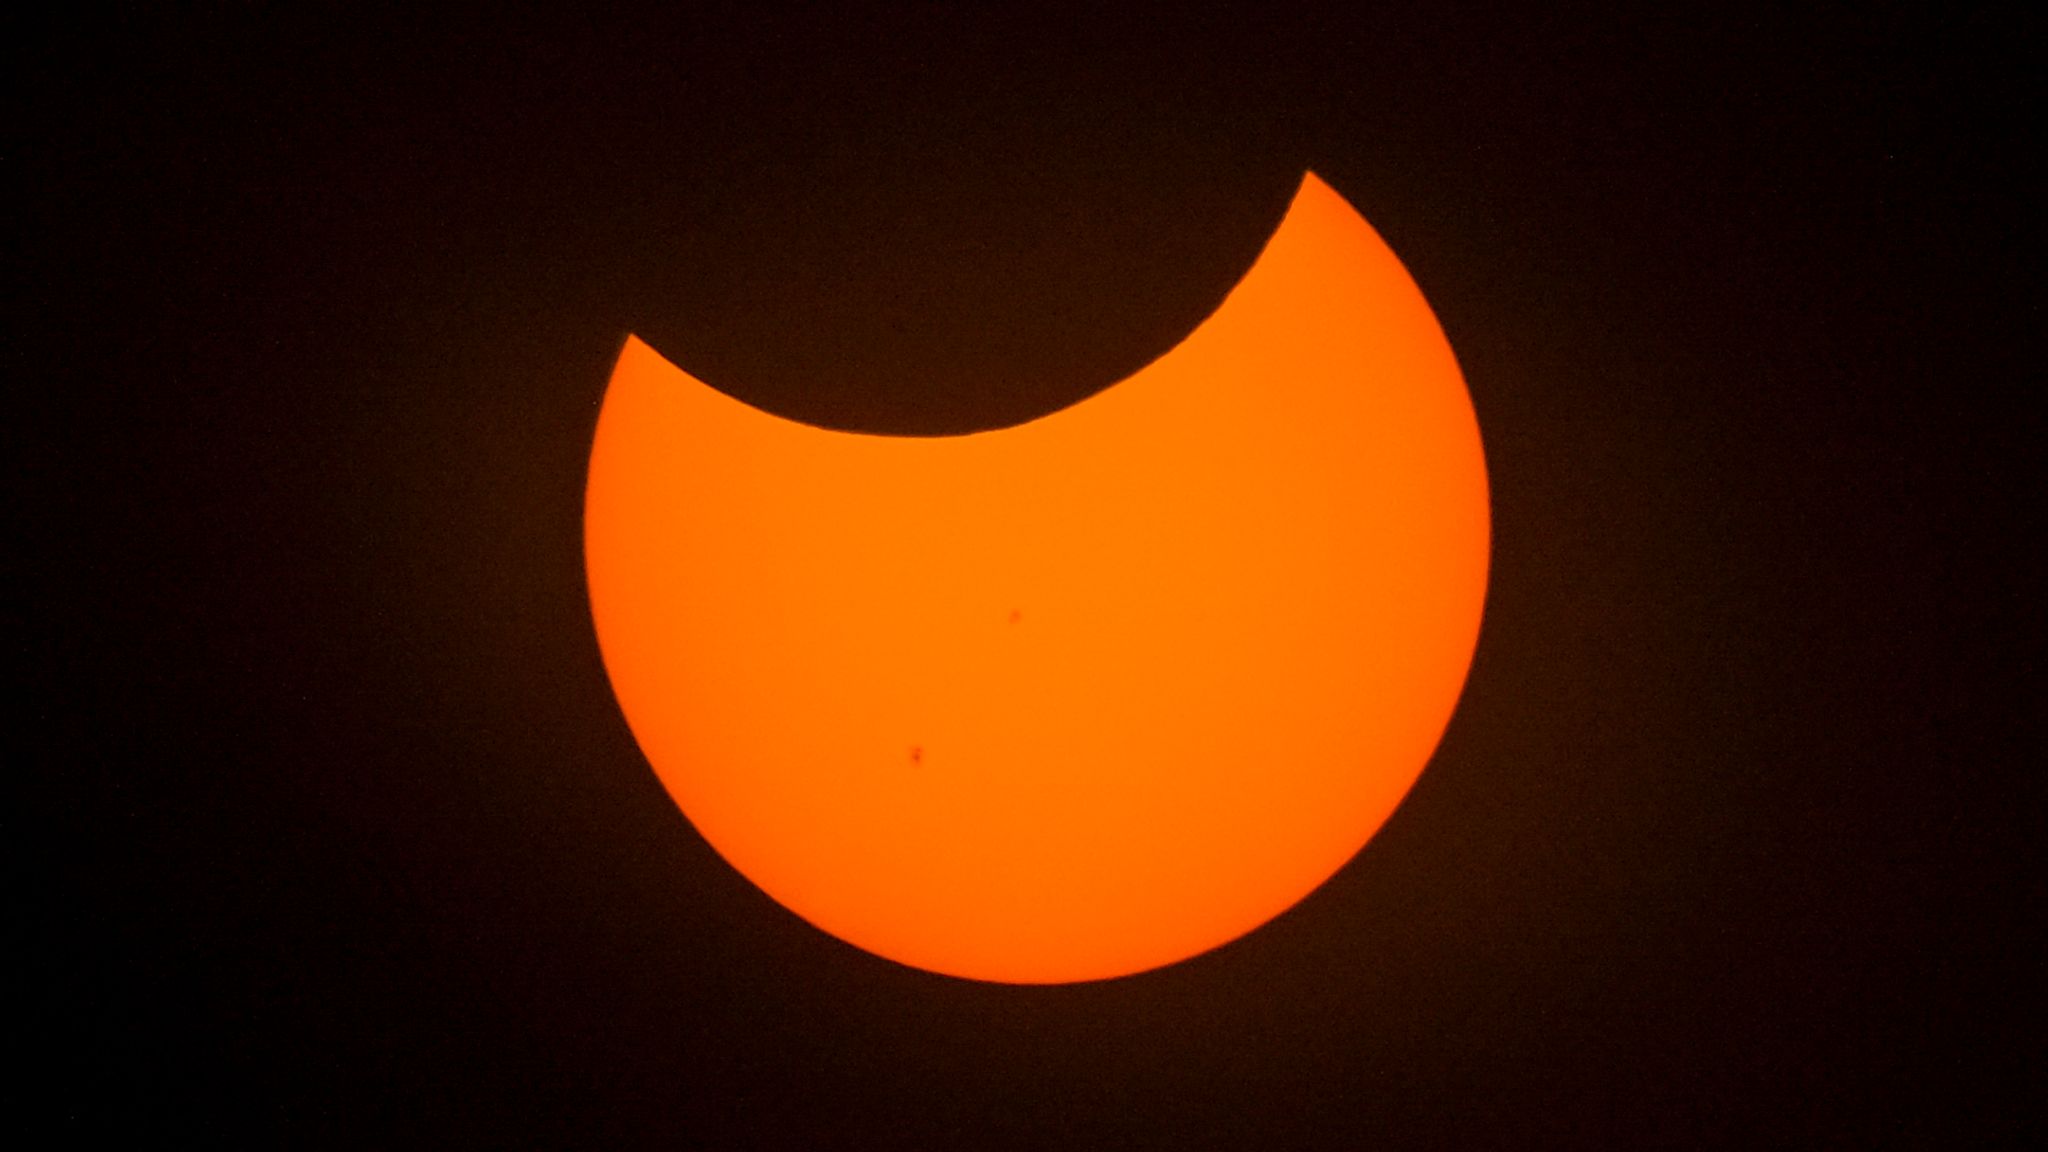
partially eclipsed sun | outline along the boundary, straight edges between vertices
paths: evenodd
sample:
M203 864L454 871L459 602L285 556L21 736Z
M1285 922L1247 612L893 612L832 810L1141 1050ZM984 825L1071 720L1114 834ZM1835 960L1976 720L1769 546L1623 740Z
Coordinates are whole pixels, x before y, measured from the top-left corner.
M997 982L1050 983L1114 977L1178 961L1245 934L1303 898L1362 848L1401 800L1436 747L1467 675L1479 627L1489 554L1488 489L1475 413L1451 351L1420 291L1376 232L1329 187L1310 174L1262 255L1215 313L1159 361L1091 398L1021 426L951 438L903 438L828 431L775 417L719 393L629 338L604 399L587 478L586 555L591 604L604 662L632 733L676 803L723 858L792 912L850 943L914 967Z

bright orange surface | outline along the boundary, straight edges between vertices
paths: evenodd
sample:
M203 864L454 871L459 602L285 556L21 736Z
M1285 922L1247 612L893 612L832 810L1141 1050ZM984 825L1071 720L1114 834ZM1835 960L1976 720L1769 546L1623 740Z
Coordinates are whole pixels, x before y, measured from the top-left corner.
M603 403L587 482L586 545L591 602L603 658L632 732L681 810L727 861L789 909L843 940L907 964L966 977L1033 984L1111 977L1177 961L1244 934L1300 900L1357 852L1393 810L1433 752L1465 679L1481 618L1490 534L1485 469L1474 413L1450 349L1420 292L1375 231L1312 174L1262 256L1216 313L1162 359L1092 398L1023 426L953 438L897 438L828 431L774 417L720 394L629 338Z

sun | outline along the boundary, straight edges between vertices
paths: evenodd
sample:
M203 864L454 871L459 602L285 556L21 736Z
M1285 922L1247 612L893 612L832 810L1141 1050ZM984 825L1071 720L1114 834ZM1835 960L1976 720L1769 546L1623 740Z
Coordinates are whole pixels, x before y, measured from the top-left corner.
M1431 756L1461 692L1477 638L1487 578L1489 518L1485 463L1470 397L1437 320L1399 261L1358 213L1311 174L1260 257L1211 318L1149 367L1087 400L1022 426L958 437L910 438L835 432L780 419L721 394L630 338L615 367L594 438L586 500L586 560L593 617L606 669L636 740L680 809L725 859L774 899L826 932L902 964L982 980L1040 984L1121 976L1181 960L1241 936L1294 904L1355 855L1395 808Z

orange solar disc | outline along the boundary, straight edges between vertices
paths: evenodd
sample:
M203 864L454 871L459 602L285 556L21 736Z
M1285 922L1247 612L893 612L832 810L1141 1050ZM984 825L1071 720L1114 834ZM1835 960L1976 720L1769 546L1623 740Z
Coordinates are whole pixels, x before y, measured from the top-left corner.
M834 432L774 417L717 392L629 338L604 399L587 478L586 555L592 610L605 665L633 735L680 809L724 858L773 898L821 929L879 955L936 972L1037 984L1119 976L1188 958L1254 929L1313 891L1374 835L1422 770L1450 717L1474 652L1486 582L1489 526L1486 474L1473 408L1450 349L1421 293L1382 239L1334 191L1310 174L1264 252L1217 312L1157 362L1089 399L1021 426L957 437L909 438Z

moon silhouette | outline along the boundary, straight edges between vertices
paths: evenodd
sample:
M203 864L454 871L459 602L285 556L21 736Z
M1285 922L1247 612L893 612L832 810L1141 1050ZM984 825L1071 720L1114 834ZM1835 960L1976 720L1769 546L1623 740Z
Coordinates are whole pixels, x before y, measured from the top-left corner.
M629 337L605 394L590 461L585 519L588 591L604 665L638 745L685 816L732 866L799 917L860 948L920 969L995 982L1057 983L1128 975L1202 953L1254 929L1304 898L1356 854L1393 811L1432 755L1462 690L1478 635L1489 561L1489 496L1479 431L1465 383L1432 311L1394 254L1350 204L1310 173L1265 249L1217 311L1156 362L1085 401L1020 426L948 438L891 437L826 430L775 417L718 392Z

